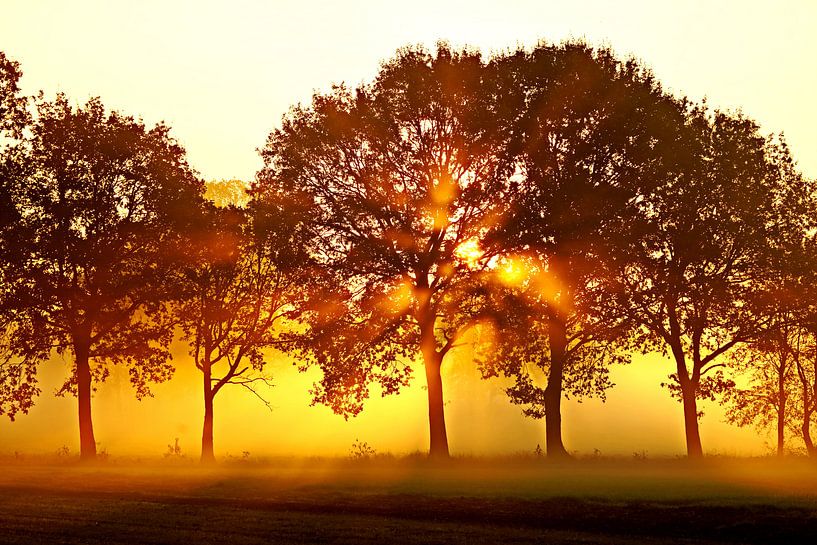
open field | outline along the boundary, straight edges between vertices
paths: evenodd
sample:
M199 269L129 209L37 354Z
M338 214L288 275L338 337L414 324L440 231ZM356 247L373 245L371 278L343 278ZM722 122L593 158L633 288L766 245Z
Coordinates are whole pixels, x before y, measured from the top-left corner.
M438 467L418 458L355 461L333 460L283 460L265 463L233 463L206 470L193 464L110 462L96 466L82 466L75 463L4 463L0 472L0 540L4 543L288 543L602 543L606 544L665 543L812 543L817 533L817 465L799 459L791 461L716 459L695 466L680 460L585 460L556 465L533 459L463 459Z

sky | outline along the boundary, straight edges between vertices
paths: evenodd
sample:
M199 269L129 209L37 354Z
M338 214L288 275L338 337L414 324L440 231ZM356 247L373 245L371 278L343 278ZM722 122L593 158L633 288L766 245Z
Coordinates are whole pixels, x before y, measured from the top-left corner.
M487 55L538 42L580 38L641 60L671 92L706 101L714 108L741 110L759 123L764 132L784 133L804 174L817 178L817 31L817 2L812 0L740 1L490 1L413 0L403 3L370 0L354 2L320 1L84 1L3 0L0 6L0 50L22 64L24 93L62 91L78 103L98 95L107 106L141 117L150 124L164 120L188 152L190 163L207 179L237 178L250 181L261 165L257 150L288 108L337 83L356 84L370 79L398 47L416 43L432 47L439 40L480 48ZM315 376L298 374L289 362L276 358L272 365L277 386L266 393L273 405L272 412L241 390L216 401L216 454L345 454L356 438L381 451L408 452L427 448L426 407L420 380L400 396L373 400L360 417L346 422L323 407L310 407L307 391ZM565 434L568 450L628 455L638 451L672 456L684 452L681 408L658 385L672 369L667 359L652 353L612 372L616 385L606 400L565 403ZM155 387L156 398L135 402L124 373L118 373L97 392L93 405L98 441L113 453L161 454L176 436L187 453L196 453L201 415L197 378L181 347L177 347L178 375L169 383ZM529 452L543 439L543 422L526 419L506 400L500 382L480 381L467 354L461 353L444 369L451 452L463 454ZM68 367L57 359L46 366L44 394L30 414L0 425L0 451L54 451L64 445L76 451L75 401L51 396ZM707 406L701 429L705 450L731 454L759 454L767 449L765 438L724 424L719 408Z

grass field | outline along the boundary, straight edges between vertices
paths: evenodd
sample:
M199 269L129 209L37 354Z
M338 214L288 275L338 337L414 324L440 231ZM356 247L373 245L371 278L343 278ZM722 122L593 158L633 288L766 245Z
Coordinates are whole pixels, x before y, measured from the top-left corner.
M90 467L70 461L6 461L0 465L0 543L228 543L235 545L262 543L515 543L552 543L653 544L676 543L817 543L817 465L804 460L716 459L693 465L681 460L580 460L560 465L536 459L459 459L440 467L412 457L400 459L348 460L273 460L262 463L226 463L207 470L192 463L112 461Z

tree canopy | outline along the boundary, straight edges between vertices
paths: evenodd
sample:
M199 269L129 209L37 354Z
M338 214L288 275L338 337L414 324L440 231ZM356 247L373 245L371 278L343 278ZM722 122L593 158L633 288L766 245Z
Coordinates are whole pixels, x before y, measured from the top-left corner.
M8 231L18 216L12 197L16 177L20 168L19 159L21 150L19 141L22 136L22 130L28 120L27 98L20 94L19 81L22 74L18 63L7 58L4 53L0 51L0 335L4 335L15 327L13 315L4 309L3 302L9 293L10 285L9 271L7 266L9 252L14 249L9 240ZM31 406L31 401L39 392L32 369L21 365L19 361L8 354L0 354L0 415L7 414L12 420L19 411L26 412Z

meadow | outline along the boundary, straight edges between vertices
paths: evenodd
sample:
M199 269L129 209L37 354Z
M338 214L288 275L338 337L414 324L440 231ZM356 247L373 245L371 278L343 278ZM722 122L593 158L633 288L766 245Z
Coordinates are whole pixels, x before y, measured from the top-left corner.
M259 543L600 543L604 544L723 543L812 543L817 531L817 466L807 460L712 458L695 464L683 459L591 458L555 463L535 457L455 458L445 464L432 463L422 456L362 458L358 459L235 459L207 469L187 459L112 459L93 465L81 464L71 458L5 458L0 473L0 534L4 543L231 543L235 545Z

